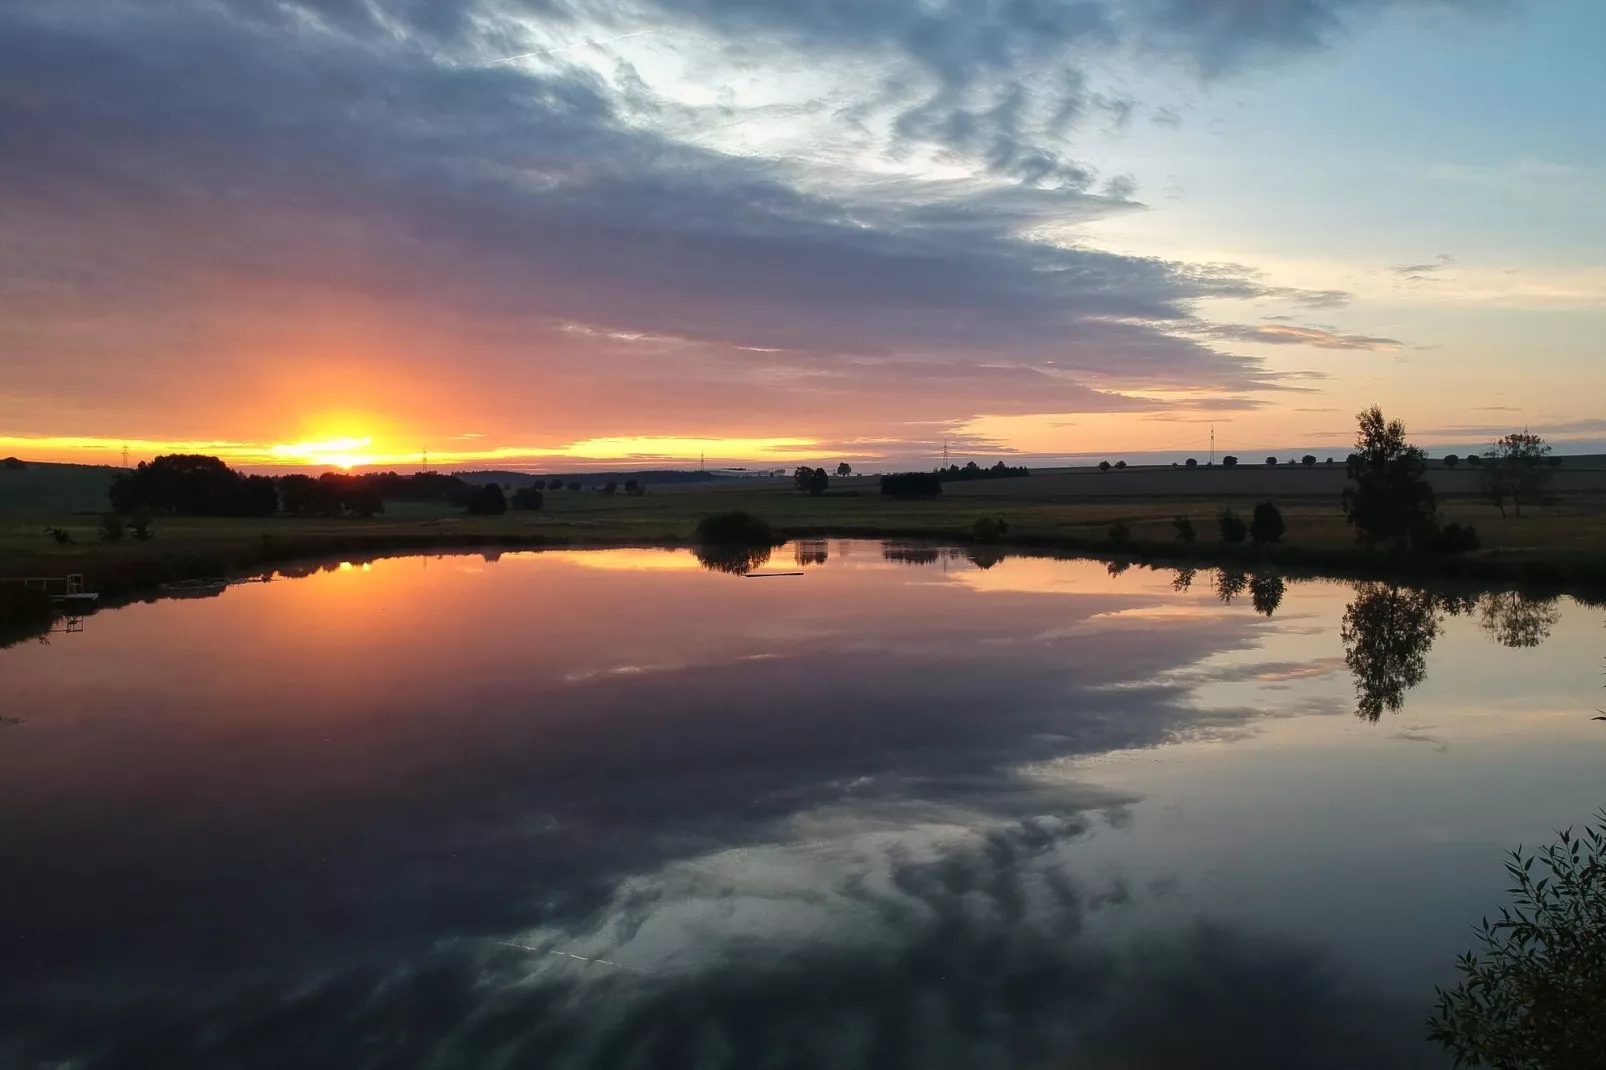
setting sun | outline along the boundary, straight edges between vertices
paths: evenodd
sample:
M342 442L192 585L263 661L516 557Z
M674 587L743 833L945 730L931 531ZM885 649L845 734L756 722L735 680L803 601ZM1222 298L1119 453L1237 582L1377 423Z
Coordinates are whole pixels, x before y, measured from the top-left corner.
M276 463L318 466L326 465L348 470L355 467L372 464L381 459L370 453L359 452L372 445L371 437L347 437L287 444L275 444L267 451Z

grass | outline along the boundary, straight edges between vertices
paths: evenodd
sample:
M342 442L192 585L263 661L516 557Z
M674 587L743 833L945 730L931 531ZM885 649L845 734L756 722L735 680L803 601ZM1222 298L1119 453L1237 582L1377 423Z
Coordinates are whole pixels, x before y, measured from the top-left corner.
M1578 495L1517 520L1477 501L1450 498L1440 505L1443 520L1476 524L1486 549L1470 558L1426 561L1362 552L1332 497L1278 499L1287 527L1281 545L1225 547L1216 540L1215 516L1224 506L1248 516L1254 497L1137 497L1073 500L1033 496L1030 480L1020 480L1021 493L987 497L948 496L915 502L885 498L867 483L811 497L775 485L663 488L641 497L583 492L548 492L544 510L474 518L441 506L395 503L387 515L368 520L157 518L150 542L100 542L96 513L0 513L0 576L60 576L79 571L103 592L130 591L174 579L237 572L300 557L464 547L665 545L689 542L701 517L738 508L763 519L782 537L851 536L969 542L977 519L1002 516L1010 525L1002 547L1045 552L1109 553L1108 530L1119 522L1131 533L1121 556L1217 563L1254 562L1356 575L1420 573L1591 586L1606 584L1606 495ZM1191 517L1200 541L1187 545L1174 541L1173 516ZM70 532L73 543L58 546L42 532L56 526Z

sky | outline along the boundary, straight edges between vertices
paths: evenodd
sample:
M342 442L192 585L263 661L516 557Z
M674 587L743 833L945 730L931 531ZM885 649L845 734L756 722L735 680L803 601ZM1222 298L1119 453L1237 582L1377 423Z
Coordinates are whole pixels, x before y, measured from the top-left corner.
M1166 456L1232 450L1344 451L1360 408L1378 402L1428 448L1467 449L1527 426L1570 453L1606 447L1606 64L1606 5L1586 0L7 0L0 27L0 455L106 464L183 449L251 465L344 465L496 467L837 462L873 469L958 457Z

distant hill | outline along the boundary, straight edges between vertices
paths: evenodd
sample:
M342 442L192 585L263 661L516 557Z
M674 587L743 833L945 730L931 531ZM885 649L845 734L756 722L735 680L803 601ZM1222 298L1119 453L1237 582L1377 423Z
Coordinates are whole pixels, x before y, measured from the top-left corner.
M100 512L108 508L108 492L111 482L121 469L111 466L37 462L24 462L20 468L8 462L0 462L0 513L35 513Z

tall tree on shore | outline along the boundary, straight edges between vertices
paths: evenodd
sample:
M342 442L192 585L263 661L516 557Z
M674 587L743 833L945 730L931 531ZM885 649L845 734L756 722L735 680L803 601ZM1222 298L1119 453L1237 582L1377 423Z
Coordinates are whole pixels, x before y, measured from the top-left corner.
M1369 546L1385 543L1403 544L1416 537L1431 533L1435 526L1436 503L1433 491L1425 476L1425 459L1423 451L1407 442L1405 425L1400 420L1387 421L1379 407L1374 406L1358 414L1359 427L1355 448L1347 460L1347 475L1354 485L1343 492L1343 507L1348 522L1355 528L1359 539Z
M1484 497L1499 508L1502 516L1506 516L1505 503L1511 501L1517 517L1522 517L1522 503L1538 504L1548 499L1552 471L1548 462L1552 447L1539 436L1525 431L1507 435L1496 441L1483 455L1485 461L1480 474L1480 488Z

